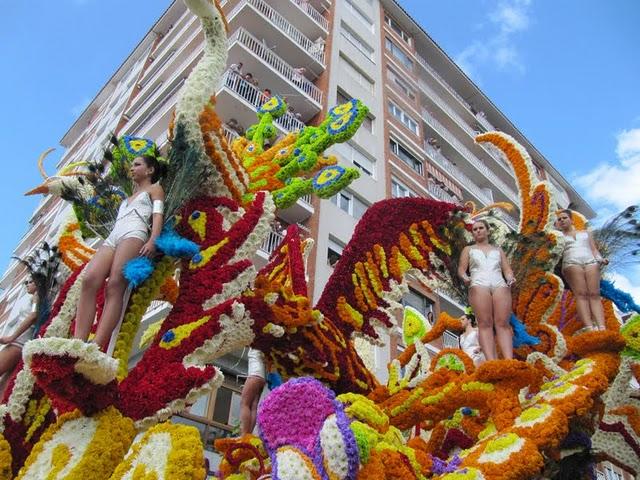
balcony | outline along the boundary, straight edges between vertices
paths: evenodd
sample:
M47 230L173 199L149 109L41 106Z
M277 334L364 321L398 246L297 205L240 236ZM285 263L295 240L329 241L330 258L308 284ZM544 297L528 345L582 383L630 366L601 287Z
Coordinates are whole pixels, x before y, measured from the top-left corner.
M432 160L442 169L458 182L463 189L469 192L473 195L485 206L494 203L492 199L474 182L463 172L450 161L440 152L426 142L424 144L424 149Z
M445 202L458 204L460 202L454 197L443 189L438 186L432 181L427 181L427 190L435 199Z
M450 117L463 131L467 133L474 142L476 136L479 132L476 131L444 100L421 78L418 82L420 87L429 99L432 101ZM476 144L494 159L509 173L511 177L515 176L513 171L505 160L500 152L494 149L490 149L486 146L482 144ZM474 116L477 121L484 117Z
M506 183L499 178L474 154L466 147L445 127L430 114L427 110L422 109L422 120L433 129L452 146L457 150L459 154L469 162L489 180L494 185L502 192L503 192L508 199L517 204L519 199L514 190L507 186Z
M243 72L251 72L258 81L260 88L268 88L272 93L285 97L288 104L292 106L296 112L300 113L304 120L309 120L321 110L323 102L323 92L307 79L296 77L294 68L277 55L263 43L245 29L240 27L229 39L229 61L234 63L239 61L243 62Z
M261 90L252 85L233 72L227 71L223 76L220 87L217 94L216 110L221 118L227 120L234 117L239 123L245 127L257 123L257 119L255 113L260 106L266 101ZM286 113L285 115L276 119L274 123L283 133L300 130L306 125L290 113Z
M271 5L279 12L281 12L288 17L290 21L299 27L308 37L315 38L328 35L329 29L329 25L328 21L309 1L297 0L268 0Z
M288 64L306 68L308 72L317 75L325 69L325 51L312 41L277 11L263 0L242 0L226 15L231 31L243 27L265 42L268 48L275 49L284 59ZM289 8L299 9L298 6L289 1Z

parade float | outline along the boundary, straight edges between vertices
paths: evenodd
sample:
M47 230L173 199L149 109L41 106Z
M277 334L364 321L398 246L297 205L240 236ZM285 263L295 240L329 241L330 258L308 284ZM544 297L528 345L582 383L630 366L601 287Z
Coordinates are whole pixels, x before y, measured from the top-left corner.
M518 281L513 294L513 312L537 342L516 348L516 360L494 360L476 367L460 349L441 349L435 356L425 347L449 330L460 331L460 321L443 312L430 329L413 319L405 325L406 350L388 365L388 381L383 385L365 365L354 345L356 337L380 345L395 326L408 275L433 288L458 288L452 273L476 208L417 198L390 199L372 205L364 215L315 306L308 294L305 260L311 246L292 225L266 265L258 271L251 260L269 233L276 209L288 207L305 194L328 199L357 178L357 170L339 166L326 149L353 136L368 111L357 99L330 109L324 121L278 139L273 120L286 111L285 102L275 95L258 110L258 122L230 145L222 134L213 94L226 65L226 23L218 5L206 0L185 0L189 7L201 20L206 39L205 53L181 90L170 132L167 224L157 246L163 254L153 261L132 262L127 273L133 288L111 356L100 351L97 345L70 338L85 267L93 252L83 239L108 225L108 213L127 193L126 167L140 153L160 155L148 140L124 136L111 142L109 171L84 163L69 167L33 191L63 196L73 202L75 215L62 229L56 243L65 277L36 338L25 345L24 359L11 380L0 411L0 479L204 479L203 443L196 429L168 421L223 381L215 359L247 345L259 350L286 381L263 400L258 411L258 434L217 440L215 446L222 458L216 478L234 480L268 478L284 480L419 479L451 480L553 478L569 471L585 476L593 459L607 459L640 476L640 400L632 382L640 377L640 315L621 325L610 299L603 299L608 329L584 332L576 319L574 298L554 271L562 251L562 237L553 227L555 205L550 185L535 178L528 153L507 134L489 131L476 139L502 151L515 172L520 195L520 224L516 233L499 226ZM161 297L173 306L133 368L128 367L134 340L150 302Z

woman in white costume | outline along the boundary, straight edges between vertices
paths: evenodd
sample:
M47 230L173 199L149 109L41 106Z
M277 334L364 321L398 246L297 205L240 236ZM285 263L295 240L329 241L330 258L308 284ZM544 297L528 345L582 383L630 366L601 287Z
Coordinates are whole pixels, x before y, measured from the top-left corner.
M511 293L510 288L516 281L506 256L501 248L489 244L489 224L484 220L479 220L472 225L472 233L475 243L463 249L459 262L458 275L469 288L469 302L475 314L478 325L478 331L479 343L487 360L493 360L497 358L496 343L505 359L513 359L512 332L509 322L511 311Z
M478 330L476 326L475 318L472 316L464 315L461 319L464 330L460 337L460 347L473 361L476 367L485 361L485 358L483 354L479 343Z
M588 328L605 330L605 319L600 294L600 266L608 264L608 260L602 257L596 246L590 233L586 231L577 231L573 225L572 214L571 210L562 210L558 216L557 225L563 234L565 243L562 261L562 273L575 297L577 318Z
M84 340L88 339L96 312L96 294L108 277L104 307L94 340L102 349L106 349L123 309L123 297L128 284L123 275L123 267L130 260L139 255L151 257L155 252L155 240L162 231L164 191L158 182L165 172L165 166L152 156L142 156L134 159L130 168L130 174L134 184L133 195L121 203L113 230L91 259L85 270L81 296L78 304L74 336Z
M0 344L5 345L0 352L0 376L10 372L15 368L22 356L22 349L25 343L33 338L35 326L37 318L37 288L34 280L30 277L25 283L27 293L31 295L30 301L19 311L16 319L12 322L16 327L12 334L6 336L0 337ZM3 378L1 391L7 382Z
M258 404L264 387L266 382L266 371L264 355L261 351L249 348L248 353L248 371L246 380L242 390L240 411L241 431L242 435L252 433L256 423Z

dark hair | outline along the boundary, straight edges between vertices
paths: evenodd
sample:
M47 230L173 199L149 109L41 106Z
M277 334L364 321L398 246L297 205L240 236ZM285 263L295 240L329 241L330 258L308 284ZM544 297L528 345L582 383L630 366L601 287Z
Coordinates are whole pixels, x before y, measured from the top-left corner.
M156 183L167 174L167 167L165 163L158 161L157 157L148 155L143 155L138 158L142 158L147 166L154 169L153 174L151 178L152 183Z
M465 315L469 320L470 323L473 328L477 327L477 322L474 314L465 314Z
M560 210L559 214L567 214L571 219L572 217L573 211L570 209L564 209Z
M479 220L475 220L474 223L482 223L488 231L491 229L491 228L487 220L483 219L477 219Z

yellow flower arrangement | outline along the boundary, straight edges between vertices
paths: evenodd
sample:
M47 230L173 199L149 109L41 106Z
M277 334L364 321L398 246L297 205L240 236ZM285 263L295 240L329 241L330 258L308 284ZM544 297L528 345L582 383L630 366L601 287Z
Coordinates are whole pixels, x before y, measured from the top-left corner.
M13 478L12 469L12 462L11 447L7 441L1 433L0 436L0 480L9 480Z
M135 431L132 420L122 416L117 409L110 407L91 417L84 417L78 410L60 416L57 422L46 431L34 447L15 480L37 480L48 479L53 472L64 472L65 480L97 480L108 479L125 454L135 435Z
M159 296L161 288L167 279L173 274L174 268L174 260L170 257L165 256L159 261L150 277L133 293L123 320L121 328L117 338L113 356L119 363L117 377L120 382L128 375L128 363L133 343L141 321L151 301Z
M203 480L206 475L203 448L199 432L195 427L169 423L161 423L148 430L141 439L133 445L130 452L125 459L117 468L111 477L111 480L121 480L125 478L136 478L136 474L141 478L163 480Z

